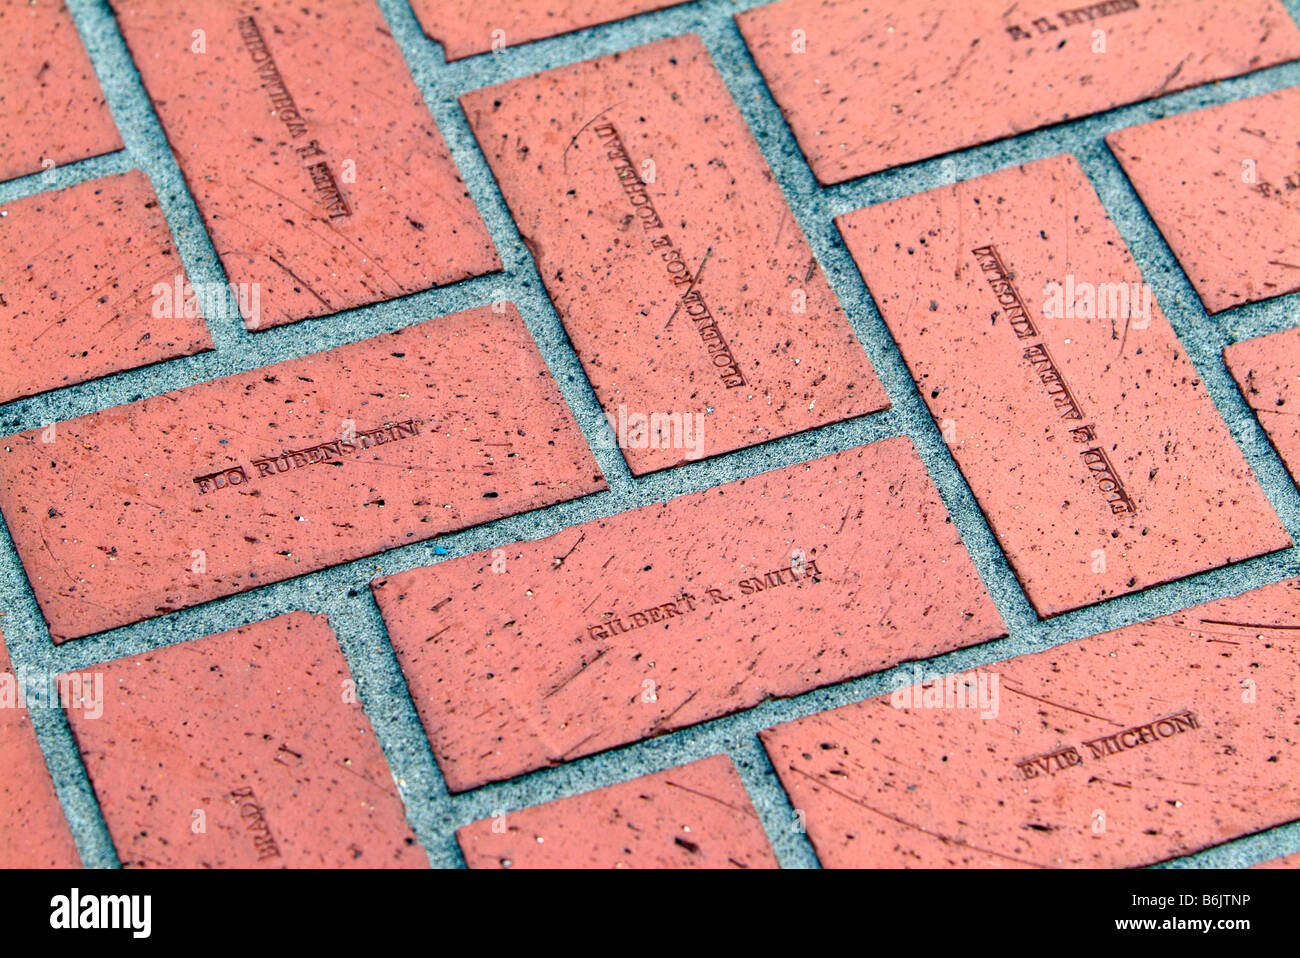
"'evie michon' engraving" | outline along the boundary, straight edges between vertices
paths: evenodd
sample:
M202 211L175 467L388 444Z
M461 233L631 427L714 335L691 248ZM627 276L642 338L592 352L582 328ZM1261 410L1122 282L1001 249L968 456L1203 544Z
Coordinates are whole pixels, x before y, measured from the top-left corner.
M1128 728L1114 734L1083 742L1091 759L1097 760L1180 734L1200 728L1196 715L1189 709L1162 717L1145 724ZM1015 763L1024 779L1031 779L1065 770L1083 764L1084 758L1076 747L1068 746L1048 753L1021 760Z
M267 90L272 107L293 138L305 136L308 132L307 123L288 89L254 18L250 15L238 19L239 34L254 63L263 88ZM318 200L332 219L351 215L351 210L325 157L325 153L316 138L295 149L308 173Z
M684 592L676 599L620 616L610 612L605 613L600 622L586 627L587 636L592 639L606 639L678 617L687 616L703 604L710 606L732 602L737 597L721 588L707 588L705 592L706 604L694 595ZM800 564L781 567L762 576L747 576L735 581L735 585L740 595L747 596L793 584L804 579L820 582L821 573L814 559L806 559Z
M700 275L692 273L667 233L662 233L650 241L651 250L659 250L674 288L686 288L680 299L679 308L684 308L705 345L711 361L728 389L747 385L725 337L696 286ZM664 225L642 180L628 154L617 128L610 122L592 128L607 149L607 158L615 163L615 173L645 231L662 230Z
M293 469L323 462L332 462L374 446L418 435L422 420L410 419L402 422L390 423L378 428L296 450L285 450L278 456L256 458L251 461L257 478L270 478ZM253 480L245 466L239 465L193 479L202 495L224 488L242 485Z
M990 244L971 251L1003 310L1016 337L1021 340L1038 339L1041 335L1030 318L1021 298L995 246ZM1094 444L1097 437L1095 424L1082 424L1069 429L1070 436L1077 443L1089 445L1080 454L1091 476L1115 515L1136 512L1136 505L1102 447ZM1038 342L1024 347L1022 357L1037 375L1061 418L1081 423L1085 415L1043 342Z

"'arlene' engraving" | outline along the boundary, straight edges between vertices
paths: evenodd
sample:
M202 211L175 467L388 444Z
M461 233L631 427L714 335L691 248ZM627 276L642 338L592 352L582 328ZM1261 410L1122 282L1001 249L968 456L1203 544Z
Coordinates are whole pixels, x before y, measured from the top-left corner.
M356 433L350 437L333 440L296 450L284 450L281 455L252 459L251 464L257 478L272 478L284 472L322 462L332 462L374 446L418 435L422 419L409 419L402 422L390 423L376 429ZM251 481L252 477L244 466L240 465L192 479L202 495L220 489L242 485Z
M1013 333L1020 340L1037 339L1041 336L1031 318L994 244L970 250L1006 315ZM1036 373L1061 418L1078 422L1084 419L1083 411L1044 344L1039 342L1024 347L1022 357ZM1135 513L1136 505L1102 447L1091 446L1080 453L1099 490L1104 494L1113 514ZM1075 443L1092 444L1097 438L1095 425L1087 424L1070 428L1069 432Z

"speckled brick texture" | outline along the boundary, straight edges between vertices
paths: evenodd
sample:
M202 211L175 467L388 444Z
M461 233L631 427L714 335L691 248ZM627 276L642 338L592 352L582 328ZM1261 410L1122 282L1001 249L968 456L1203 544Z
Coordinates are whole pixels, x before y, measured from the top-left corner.
M1171 117L1112 133L1105 139L1170 245L1209 314L1300 289L1300 155L1300 86L1265 95Z
M126 675L134 729L42 706L0 717L0 734L20 729L0 810L64 864L111 869L158 853L252 856L264 837L316 861L480 866L748 863L807 869L836 863L805 795L792 801L760 735L940 675L1010 674L1032 660L1044 697L1128 726L1063 711L1000 687L1003 722L1014 712L1022 732L973 765L968 711L917 710L915 735L890 732L869 787L906 780L919 791L860 796L872 807L1005 853L1181 869L1246 868L1300 853L1300 813L1288 762L1297 716L1276 710L1280 673L1300 695L1298 663L1278 660L1300 618L1286 603L1195 624L1203 605L1300 578L1300 547L1237 558L1239 545L1300 534L1300 492L1284 462L1288 351L1265 337L1300 326L1300 290L1209 312L1106 137L1300 87L1296 0L978 3L884 0L828 5L762 0L497 0L202 3L16 0L23 16L61 18L38 38L0 29L0 113L44 87L20 123L0 119L0 133L30 140L32 163L84 136L83 118L97 115L113 149L0 181L0 237L14 225L6 211L130 173L147 178L214 347L0 402L0 624L15 671L33 677ZM1072 155L1088 189L1040 178L986 200L1019 223L1007 276L1042 325L1043 263L1096 265L1149 284L1159 311L1146 329L1075 318L1051 326L1048 353L1100 429L1109 463L1131 454L1148 537L1178 538L1137 562L1127 528L1069 559L1050 583L1082 597L1073 610L1041 618L998 535L1021 522L1028 551L1095 532L1059 510L1106 506L1112 483L1054 482L1063 421L1014 415L1060 395L1027 361L986 277L916 244L935 272L893 249L858 265L835 220L920 195L985 199L986 176ZM833 823L885 858L1015 866L826 795ZM726 337L764 333L736 357L762 373L762 393L704 397L718 339L675 306L689 290ZM890 334L900 288L918 297L906 315L944 335L945 382L913 380L907 342ZM175 808L149 761L220 769L208 804ZM983 478L1016 518L985 511L960 455L1024 452L1026 457ZM1058 730L1120 734L1149 725L1157 739L1100 759ZM58 353L38 348L0 371L20 382L64 372ZM683 264L636 240L648 196ZM56 282L64 238L19 257L38 283ZM1221 267L1258 269L1254 252L1287 224L1268 220ZM1163 737L1154 726L1175 708L1193 690L1199 727ZM373 820L354 797L388 802L377 841L347 837ZM1095 637L1131 627L1145 644L1101 655ZM356 777L356 741L382 752L371 783ZM309 712L278 708L288 689L321 689ZM234 795L239 775L263 775L284 791ZM15 330L12 289L0 286L0 344ZM329 459L349 424L373 444ZM705 579L727 606L684 602ZM82 730L116 742L83 761ZM1087 766L1051 764L1055 747L1075 746ZM969 338L950 324L979 295ZM1261 145L1289 118L1259 113ZM974 333L1001 334L1004 348L986 358ZM746 828L718 842L709 814ZM641 432L681 427L666 450ZM186 738L200 710L211 747ZM281 744L320 766L291 770ZM939 821L978 796L981 814ZM152 807L130 799L144 782L160 799ZM254 474L249 484L222 479L238 463ZM1026 780L1016 760L1056 769ZM862 278L897 271L896 290ZM819 574L795 578L799 551ZM301 784L307 815L283 796ZM54 864L28 848L16 864ZM112 341L88 336L87 359Z
M1300 482L1300 328L1293 328L1227 346L1224 351L1224 362L1235 380L1248 406L1252 409L1265 433L1285 464L1294 481Z
M567 530L555 536L376 581L374 594L449 789L459 791L735 712L772 697L782 697L1002 636L1005 630L909 441L893 439Z
M834 183L1199 84L1236 75L1300 57L1300 30L1277 1L1243 4L1237 0L1120 0L1107 4L1064 4L1057 0L929 0L892 4L854 0L784 0L738 15L738 26L820 183ZM1111 8L1101 17L1079 12L1102 6Z
M1292 545L1290 539L1208 396L1196 371L1075 159L1059 156L851 213L837 222L932 414L1037 611L1044 616Z
M153 189L144 173L132 171L0 205L0 295L4 299L5 321L0 347L6 361L0 369L0 402L213 348L198 303L185 304L186 277Z
M356 698L354 682L325 617L294 613L236 630L104 665L103 715L94 715L75 700L66 711L121 863L128 867L427 867L427 860L407 825L394 782L370 724Z
M462 827L456 836L469 868L776 868L778 862L732 761L723 754L680 767L528 809L506 813Z
M1253 867L1264 869L1293 869L1300 868L1300 854L1294 854L1296 855L1284 856L1261 863Z
M428 36L442 46L447 60L452 61L492 50L543 39L674 5L684 0L412 0L411 6Z
M180 9L169 0L116 0L113 10L230 283L259 285L262 314L244 319L249 329L263 329L401 296L499 269L501 261L373 0L335 0L310 7L294 0L263 0L245 8L217 0L197 0Z
M447 316L376 338L7 438L0 447L0 506L55 640L80 637L436 535L573 498L605 487L603 481L513 305Z
M28 702L26 678L13 670L2 635L0 638L0 754L3 758L4 772L0 780L0 869L23 868L79 868L80 861L74 840L58 800L29 716L29 708L44 702Z
M123 143L110 113L89 58L63 0L0 0L0 181L122 149Z
M1300 796L1295 728L1300 718L1299 650L1294 623L1300 607L1300 580L1289 581L957 676L963 686L928 679L880 698L813 715L766 731L761 737L794 807L804 812L811 840L824 867L1133 867L1178 856L1295 818Z
M685 36L475 92L462 97L463 106L605 412L634 476L886 408L889 402L758 148L698 36ZM682 426L662 414L689 417Z

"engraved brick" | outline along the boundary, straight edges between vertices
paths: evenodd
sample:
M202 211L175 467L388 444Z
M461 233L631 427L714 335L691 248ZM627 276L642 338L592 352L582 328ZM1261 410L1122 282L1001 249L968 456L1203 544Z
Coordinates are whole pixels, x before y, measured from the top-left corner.
M217 0L190 3L182 16L170 0L113 0L117 20L230 283L260 284L263 315L248 328L261 329L387 300L501 269L494 247L374 0L338 0L310 6L290 0L264 0L252 11Z
M1002 636L1006 631L910 441L898 437L577 526L548 537L375 580L372 588L444 778L452 791L460 791L719 717L757 704Z
M489 306L441 318L332 350L227 377L7 438L0 443L0 507L55 641L80 637L392 548L603 489L604 481L518 313L508 303L500 316Z
M29 868L74 868L80 866L80 858L57 796L28 715L28 683L20 680L12 668L4 641L0 635L0 754L3 758L4 772L0 780L0 869Z
M1300 290L1300 263L1295 255L1300 239L1300 86L1180 115L1110 133L1106 139L1210 314L1232 307Z
M957 677L985 685L992 709L965 706L929 678L883 696L775 726L760 735L794 808L800 811L819 859L827 867L1137 867L1177 857L1291 820L1297 816L1297 741L1300 580L1292 580L983 668Z
M199 303L185 294L186 276L149 179L137 170L2 204L5 215L0 221L0 295L6 320L0 350L7 358L0 372L0 402L213 348Z
M1278 0L1243 5L1232 0L1111 0L1101 3L1041 0L1012 4L999 0L928 0L924 3L864 4L856 0L784 0L738 14L735 18L756 62L820 183L831 184L1211 81L1227 78L1300 57L1300 31Z
M1292 328L1230 345L1224 351L1225 364L1237 383L1246 401L1255 413L1263 429L1295 482L1300 483L1300 384L1294 392L1291 387L1300 375L1300 328Z
M0 0L0 181L122 149L123 144L111 116L89 58L63 0Z
M296 612L234 630L97 666L105 673L103 715L95 719L72 707L67 714L120 861L129 867L427 867L427 858L410 830L390 771L357 696L350 672L325 617Z
M778 862L730 757L717 755L692 763L564 799L490 818L459 828L456 836L470 868L776 868Z
M676 5L684 0L412 0L412 8L427 35L443 46L447 61L453 61L491 50L499 50L615 21L642 13Z
M466 94L461 101L634 476L887 408L888 400L740 114L698 36L688 35Z
M1036 611L1045 617L1289 546L1290 540L1075 158L1059 156L850 213L836 220L917 385Z

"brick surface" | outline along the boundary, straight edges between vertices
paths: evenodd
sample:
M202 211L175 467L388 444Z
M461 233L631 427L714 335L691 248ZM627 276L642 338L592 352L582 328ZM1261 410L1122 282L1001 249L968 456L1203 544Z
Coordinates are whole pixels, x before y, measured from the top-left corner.
M406 823L402 804L371 726L357 701L352 677L325 617L294 613L207 638L104 664L104 711L97 718L74 706L67 713L121 862L129 867L427 867L427 860Z
M932 0L869 7L858 0L784 0L737 15L737 24L820 183L830 184L1210 81L1229 77L1300 57L1300 30L1277 1L1244 4L1230 0L1119 0L1111 14L1097 18L1078 12L1100 4L1063 5L1055 0L1036 0L1010 5L1000 0Z
M62 0L0 0L0 181L122 149L123 145L74 22Z
M495 175L635 476L885 408L888 401L753 139L699 38L692 34L475 92L461 100ZM649 420L662 414L686 415L697 432L679 437L675 420Z
M1134 185L1210 314L1243 304L1300 290L1300 264L1294 254L1300 241L1300 86L1169 118L1108 134L1106 141Z
M1255 413L1270 441L1282 459L1293 479L1300 484L1300 417L1300 331L1298 327L1230 345L1224 351L1224 360L1248 404Z
M171 0L113 0L117 20L231 284L259 284L264 314L248 328L263 329L396 297L498 270L501 265L486 229L373 0L336 0L310 8L293 0L262 0L253 13L218 0L198 0L181 15ZM205 52L194 52L194 30L204 31Z
M212 348L212 342L196 302L185 308L185 273L153 190L145 174L134 171L3 204L4 217L0 222L0 290L5 302L6 322L0 348L6 359L0 371L0 402ZM172 296L178 285L183 296Z
M1294 819L1300 814L1295 728L1300 712L1300 643L1300 580L1293 580L980 669L982 679L964 675L990 693L997 675L996 708L951 707L960 700L931 682L778 726L760 736L793 804L805 813L808 832L823 865L833 867L1129 867L1156 863Z
M467 864L472 868L777 868L777 860L731 759L718 755L652 775L464 826L456 834Z
M447 61L453 61L498 48L523 44L675 5L684 0L412 0L411 6L428 36L443 46Z
M1300 852L1294 855L1284 856L1261 863L1253 867L1261 869L1291 869L1300 868Z
M165 809L172 782L154 779L151 763L190 763L208 749L159 746L199 707L223 781L207 781L209 864L246 862L270 838L286 860L461 866L724 864L740 845L675 831L697 798L701 814L727 816L747 798L760 817L735 816L787 868L858 856L874 829L895 827L899 840L870 839L872 855L947 863L1148 862L1226 868L1290 856L1300 847L1286 775L1296 715L1274 709L1276 653L1295 631L1250 615L1201 624L1198 606L1300 576L1300 548L1239 558L1242 543L1300 531L1300 495L1257 431L1249 403L1286 461L1288 337L1300 294L1249 284L1269 267L1258 250L1286 232L1288 118L1255 107L1300 86L1300 0L1129 0L1054 5L956 0L0 0L0 380L51 388L0 398L0 622L24 676L104 677L97 663L135 663L138 747L124 740L84 763L72 727L37 707L22 714L0 813L24 827L18 840L93 869L193 853L195 808ZM1096 635L1171 614L1185 624L1166 628L1168 655L1128 654L1072 669L1155 740L1096 759L1056 729L1084 720L1000 688L1045 713L992 754L952 714L921 708L916 733L887 738L869 787L922 783L867 802L900 823L845 805L816 845L760 749L759 732L886 693L931 671L1002 674L1032 653L1073 656ZM51 249L25 241L3 250L17 204L61 202L89 184L144 174L165 209L170 236L202 300L214 349L73 378L55 352L6 353L18 341L13 276L31 263L25 296L84 272L58 266L85 231L64 229ZM864 283L834 217L965 181L939 204L980 191L987 173L1061 154L1073 154L1116 227L1096 218L1096 197L1028 174L990 199L1000 223L1024 220L1007 276L1041 326L1044 282L1066 263L1147 279L1176 333L1071 319L1047 329L1051 369L1028 363L984 270L928 248L980 219L918 221L917 253L883 249L863 264ZM1116 491L1110 477L1054 485L1063 442L1048 442L1050 424L1013 420L1006 435L971 432L1061 397L1053 371L1084 397L1145 523L1038 583L1074 589L1084 604L1064 615L1040 617L1018 579ZM1212 316L1187 279L1197 279L1174 231L1152 215L1194 218L1186 175L1249 144L1259 199L1223 203L1223 176L1199 186L1213 227L1191 244L1252 301ZM1255 712L1160 734L1174 695L1195 679L1255 683ZM1187 125L1157 158L1179 166L1166 188L1130 180L1107 139L1171 118ZM657 783L734 760L748 793L727 804ZM328 763L370 721L388 764L374 787ZM919 316L927 341L943 336L937 372L917 387L893 313ZM383 797L393 817L289 796L326 794L336 780ZM994 794L1005 764L1069 799L1031 803ZM736 349L763 391L726 390L711 360ZM328 693L307 712L276 707L309 668ZM266 659L212 634L234 629L275 636ZM286 470L232 486L223 467L282 460ZM226 783L251 768L277 783L272 802ZM67 309L42 342L93 318L111 302ZM1066 672L1042 669L1045 698L1125 721L1062 696ZM265 621L301 608L329 615L327 628ZM1138 660L1154 691L1143 701L1119 663ZM1008 347L990 362L975 333L999 331ZM347 423L385 443L343 450ZM173 671L172 656L209 648L212 661ZM992 845L942 844L901 822ZM80 347L88 360L121 345L93 334ZM1269 122L1225 127L1206 119L1239 111ZM327 771L290 771L280 743ZM939 821L977 793L990 800L958 821ZM111 215L90 232L146 234ZM1025 456L979 477L974 458ZM406 424L412 404L429 407L432 430ZM183 333L182 312L140 347ZM342 696L350 676L359 683L366 712ZM648 197L665 230L639 225ZM1016 562L1005 533L1024 525ZM797 576L796 549L819 573Z
M0 506L55 641L76 638L480 523L604 489L604 481L513 305L498 316L492 306L445 317L336 349L196 386L8 438L0 446Z
M74 840L57 798L44 758L31 725L28 711L27 686L14 671L2 636L0 636L0 751L4 764L4 773L0 781L0 869L25 868L79 868L80 860Z
M1143 296L1141 275L1073 156L1059 156L850 213L837 222L924 398L1037 612L1047 616L1291 545L1289 537L1233 440L1153 295ZM1107 284L1115 294L1087 296L1084 287L1100 290ZM1048 284L1058 283L1058 302L1053 303Z
M1002 636L1003 626L910 442L896 438L567 530L555 536L380 579L372 588L449 789L459 791L735 712L771 697L781 697Z

